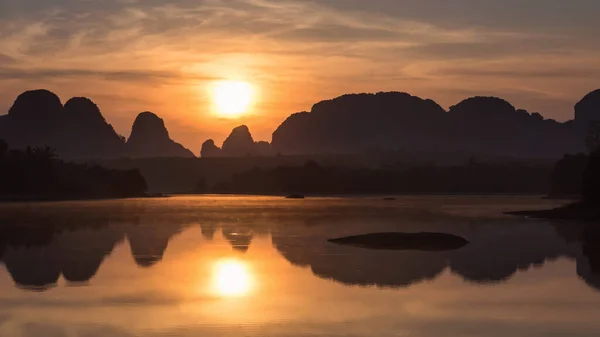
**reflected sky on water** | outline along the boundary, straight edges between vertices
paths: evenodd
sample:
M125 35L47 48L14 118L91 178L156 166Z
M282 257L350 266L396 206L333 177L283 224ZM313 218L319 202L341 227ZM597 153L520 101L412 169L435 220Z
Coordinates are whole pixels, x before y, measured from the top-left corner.
M0 336L316 336L596 336L600 328L600 249L595 247L600 238L597 230L586 224L522 219L503 215L503 211L555 206L559 202L530 197L400 197L394 202L373 198L288 200L270 197L205 197L0 205ZM465 237L472 243L458 250L443 252L403 251L374 251L330 244L327 238L381 231L430 231L451 233Z

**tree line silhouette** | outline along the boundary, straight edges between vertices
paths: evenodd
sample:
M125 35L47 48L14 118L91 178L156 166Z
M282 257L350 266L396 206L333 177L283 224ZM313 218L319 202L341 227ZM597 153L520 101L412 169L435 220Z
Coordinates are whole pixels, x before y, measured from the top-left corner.
M570 219L593 221L600 219L600 123L590 123L586 143L589 153L585 154L571 155L566 155L559 161L556 164L551 175L552 176L549 195L552 197L569 197L577 199L577 201L568 205L551 210L516 212L512 214L524 215L541 218Z
M145 195L147 188L146 182L139 170L112 170L97 165L68 163L59 159L53 150L48 147L40 147L36 148L28 147L22 150L10 149L5 141L0 140L0 198L11 200L34 199L49 200L60 199L99 198L126 197L136 197Z
M209 187L202 177L196 185L196 192L201 193L283 194L291 193L324 194L430 194L442 193L459 194L463 193L516 194L531 194L544 193L547 189L551 171L546 165L500 164L480 163L473 160L463 165L451 166L435 166L431 165L378 169L322 166L312 161L303 166L282 166L271 169L254 168L235 175L230 180Z

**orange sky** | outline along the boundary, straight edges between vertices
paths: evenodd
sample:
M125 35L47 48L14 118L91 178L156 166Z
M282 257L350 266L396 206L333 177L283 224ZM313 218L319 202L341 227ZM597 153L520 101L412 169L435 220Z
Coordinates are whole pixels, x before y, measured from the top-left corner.
M451 5L441 0L383 0L368 2L353 0L204 0L200 1L112 0L93 2L70 0L4 0L0 4L0 114L6 112L18 94L27 89L45 88L55 92L65 101L72 96L87 96L98 104L107 120L123 135L128 136L132 122L139 112L150 110L165 119L172 137L197 153L204 139L213 138L220 144L232 128L241 124L247 124L257 140L270 140L272 131L291 113L310 109L313 103L346 93L397 90L435 100L446 108L471 95L501 95L519 108L537 111L550 118L565 120L572 118L573 105L588 92L600 86L600 46L596 36L599 25L593 14L600 9L598 1L531 0L524 4L520 1L465 0ZM221 78L251 82L258 90L257 101L250 113L238 119L223 119L213 114L206 88Z

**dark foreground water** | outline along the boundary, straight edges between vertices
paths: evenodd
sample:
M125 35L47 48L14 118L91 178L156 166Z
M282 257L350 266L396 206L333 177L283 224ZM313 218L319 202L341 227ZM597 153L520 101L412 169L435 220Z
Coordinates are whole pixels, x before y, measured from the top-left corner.
M407 336L597 336L600 332L600 257L597 240L583 224L529 220L501 215L503 211L553 206L556 202L529 197L401 197L394 202L377 199L322 199L290 200L266 197L179 197L163 199L0 205L0 336L69 336ZM380 231L437 231L462 235L473 243L459 250L448 252L388 252L338 246L328 243L327 238Z

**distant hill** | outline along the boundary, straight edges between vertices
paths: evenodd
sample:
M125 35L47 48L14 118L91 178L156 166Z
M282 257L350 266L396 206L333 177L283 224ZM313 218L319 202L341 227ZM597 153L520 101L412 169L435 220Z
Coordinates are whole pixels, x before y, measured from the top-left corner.
M51 92L46 90L35 90L33 91L28 91L18 96L7 115L2 118L0 126L0 138L6 140L12 148L24 148L27 146L45 146L58 147L62 133L61 118L63 106L58 96Z
M273 155L270 143L262 141L260 142L255 142L251 134L249 129L246 125L242 125L233 129L231 133L224 142L222 148L217 147L212 139L207 140L202 146L201 153L201 158L222 157L229 157L227 158L254 156L254 157L269 156Z
M507 101L493 97L475 97L464 100L446 111L432 100L427 100L404 93L394 92L346 95L315 104L310 112L294 113L273 132L272 148L275 153L290 154L340 154L363 153L371 151L435 151L450 152L457 151L478 154L534 158L561 157L566 153L575 153L583 150L586 127L590 120L600 119L600 90L589 94L576 107L575 120L563 123L544 118L539 114L517 109Z
M70 157L87 158L91 155L95 158L105 158L112 157L116 154L121 152L123 148L123 139L117 134L112 126L106 122L99 109L96 104L87 98L78 97L71 99L65 103L60 123L64 138L60 138L64 141L58 143L58 149L64 149Z
M591 121L595 121L600 119L600 89L588 93L581 101L576 104L575 109L575 122L582 127L587 127L587 124Z
M211 139L202 144L201 157L235 157L289 155L347 155L408 153L415 154L431 153L448 154L456 153L479 156L522 158L560 158L565 154L574 154L585 150L585 138L590 121L600 120L600 89L588 94L575 105L575 119L562 123L544 117L540 114L518 109L505 100L494 97L471 97L453 106L447 111L434 101L398 92L347 95L315 104L310 112L302 112L291 115L274 131L271 143L254 141L248 127L243 125L234 129L220 148ZM91 99L80 97L70 99L64 106L58 96L48 90L32 90L19 95L6 115L0 116L0 138L6 140L12 148L23 149L29 146L51 146L64 159L113 159L122 157L141 158L164 157L194 157L193 153L171 138L163 120L151 112L141 113L135 121L130 138L121 137L104 118L99 107Z
M64 106L57 95L47 90L32 90L19 95L7 115L0 116L0 139L5 139L11 148L24 149L28 146L37 147L52 147L63 159L101 159L118 158L123 156L140 157L194 157L193 153L171 140L162 119L151 113L141 113L132 129L132 137L126 142L104 118L98 106L88 98L78 97L68 100Z
M160 157L195 157L193 153L180 144L173 141L170 137L164 121L152 112L144 112L138 115L133 125L130 137L125 145L125 156L133 158Z

